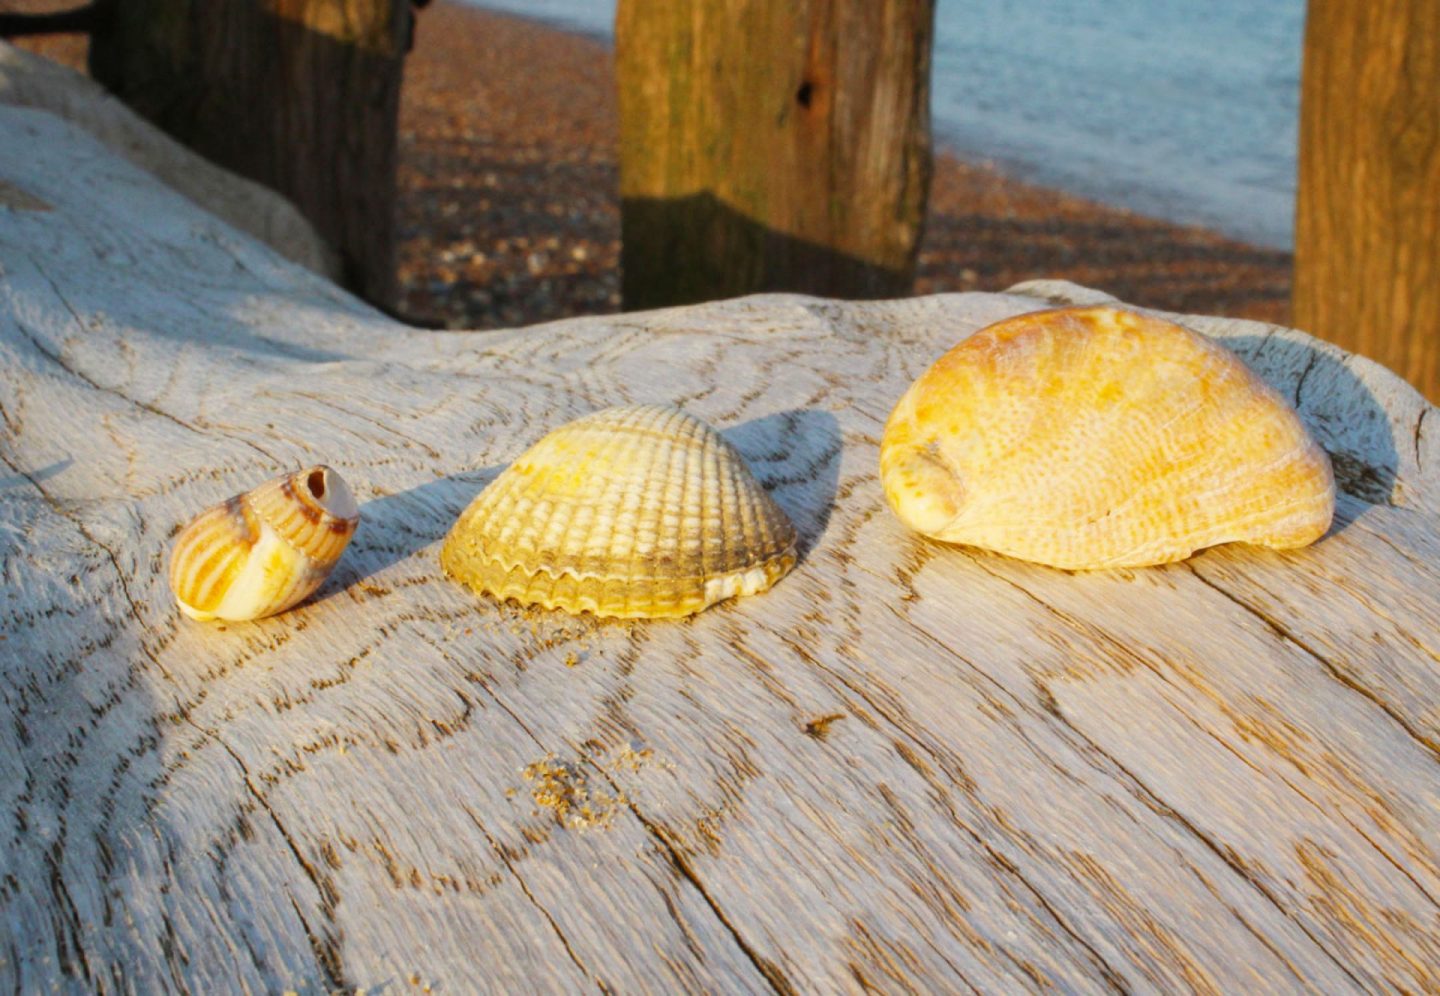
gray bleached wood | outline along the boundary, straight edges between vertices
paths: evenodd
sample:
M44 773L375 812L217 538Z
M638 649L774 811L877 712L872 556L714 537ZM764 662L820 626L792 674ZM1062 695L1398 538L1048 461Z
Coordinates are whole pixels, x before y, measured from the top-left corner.
M1385 370L1284 328L1186 315L1177 319L1224 340L1297 404L1336 462L1343 491L1337 530L1313 548L1288 552L1221 547L1167 568L1072 575L915 538L889 513L876 477L877 441L892 401L942 350L991 320L1095 292L1050 282L1012 291L857 304L772 295L683 309L567 321L513 332L439 333L403 328L222 224L48 114L0 108L0 815L0 986L13 989L308 990L555 991L1026 990L1348 991L1440 987L1440 578L1440 421L1417 394ZM547 429L604 405L676 402L724 429L802 531L803 562L772 591L679 623L607 624L493 605L439 576L437 548L453 517L496 472ZM295 611L253 624L201 625L179 617L164 584L168 542L194 511L288 468L322 460L342 472L363 504L358 536L319 597Z
M44 110L68 120L93 135L114 152L147 171L206 210L271 247L286 258L333 280L340 276L338 255L289 201L273 191L222 168L201 157L149 123L91 79L44 58L0 41L0 104Z

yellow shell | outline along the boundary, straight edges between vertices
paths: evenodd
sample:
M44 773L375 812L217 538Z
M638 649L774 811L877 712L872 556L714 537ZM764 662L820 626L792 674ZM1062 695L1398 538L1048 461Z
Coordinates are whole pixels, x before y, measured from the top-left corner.
M1301 547L1324 535L1335 510L1331 463L1286 402L1217 342L1169 322L1107 307L1036 312L996 323L976 333L939 359L902 397L887 422L881 446L881 475L887 498L898 516L911 528L939 540L976 546L1052 566L1078 570L1169 563L1210 545L1239 540L1275 548Z
M720 600L767 590L795 564L796 532L790 521L753 477L740 455L709 425L672 407L626 406L594 413L549 432L485 488L462 514L443 545L440 562L448 574L477 591L524 604L623 618L677 617L697 613Z
M317 466L273 479L202 513L178 535L171 555L169 581L179 607L186 615L199 620L251 620L278 613L299 603L317 589L339 559L359 523L358 508L349 487L333 469Z

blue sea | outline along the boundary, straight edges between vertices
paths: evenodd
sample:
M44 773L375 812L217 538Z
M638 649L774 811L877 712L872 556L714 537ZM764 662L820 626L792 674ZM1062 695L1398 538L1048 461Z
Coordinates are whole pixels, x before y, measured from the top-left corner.
M931 113L937 143L970 160L992 163L1011 175L1175 222L1200 224L1255 244L1277 248L1291 247L1296 173L1300 63L1305 0L937 0ZM534 17L562 27L608 38L612 33L615 0L471 0L479 6Z

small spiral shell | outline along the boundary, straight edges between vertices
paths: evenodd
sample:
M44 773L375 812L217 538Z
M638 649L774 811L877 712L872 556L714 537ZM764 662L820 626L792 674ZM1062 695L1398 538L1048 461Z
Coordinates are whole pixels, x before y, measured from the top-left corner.
M358 507L348 486L337 472L325 466L316 466L274 479L201 513L178 535L172 553L168 580L181 610L195 620L251 620L285 611L310 596L330 573L354 533L359 519Z
M796 563L795 527L752 475L739 453L706 423L679 410L661 406L626 406L597 412L556 429L537 442L496 479L465 509L443 545L441 563L448 574L480 592L530 605L623 618L677 617L696 613L723 599L765 591Z

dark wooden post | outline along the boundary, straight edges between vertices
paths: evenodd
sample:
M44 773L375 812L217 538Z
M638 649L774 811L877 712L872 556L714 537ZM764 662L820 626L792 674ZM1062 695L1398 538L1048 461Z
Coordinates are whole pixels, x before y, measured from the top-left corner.
M33 13L10 13L0 12L0 37L5 39L57 33L86 33L93 28L96 6L90 4L65 10L56 10Z
M395 238L396 129L403 57L408 47L411 14L406 0L103 0L91 47L91 74L147 118L214 161L287 195L341 254L347 286L384 308L395 302Z
M1440 401L1440 3L1435 0L1310 0L1305 41L1293 312L1295 325L1380 361L1406 377L1434 401Z
M934 0L619 0L616 25L621 145L623 298L628 309L682 303L768 290L792 290L848 298L900 296L910 292L930 181L929 76Z

